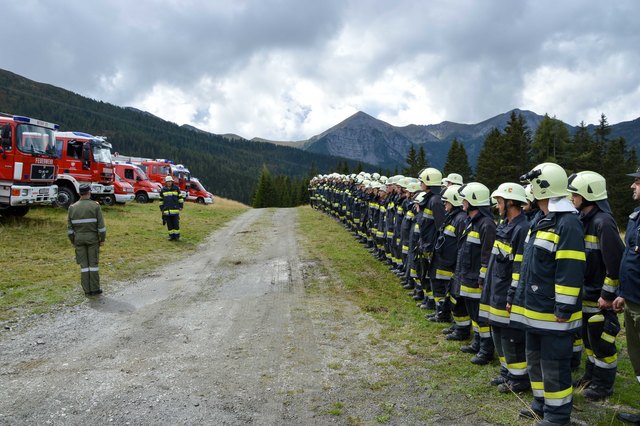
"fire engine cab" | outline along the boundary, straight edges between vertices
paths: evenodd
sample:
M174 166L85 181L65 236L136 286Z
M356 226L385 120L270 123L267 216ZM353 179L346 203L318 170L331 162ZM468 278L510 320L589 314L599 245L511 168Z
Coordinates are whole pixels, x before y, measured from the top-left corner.
M39 205L50 205L57 197L57 187L54 183L56 176L56 167L55 160L56 156L54 131L58 128L58 125L31 118L0 113L0 214L7 216L24 216L28 211L30 206Z
M186 200L194 202L201 204L212 204L214 201L213 194L209 192L205 189L200 181L196 177L191 177L189 183L187 183L187 196Z
M56 182L58 189L57 205L67 208L79 198L79 184L91 184L91 198L113 205L114 186L113 188L114 173L111 154L111 144L107 142L105 137L91 135L86 133L73 131L74 132L56 132L56 151L58 159L58 174Z
M161 187L163 186L155 182L150 181L145 172L136 165L126 162L115 161L115 168L116 174L126 182L130 183L133 186L135 195L135 200L140 203L146 203L154 200L159 199Z

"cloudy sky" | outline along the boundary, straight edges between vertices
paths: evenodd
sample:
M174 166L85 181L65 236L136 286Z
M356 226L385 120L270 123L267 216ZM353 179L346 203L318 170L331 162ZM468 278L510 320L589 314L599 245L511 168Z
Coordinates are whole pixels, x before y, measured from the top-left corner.
M37 81L52 84L92 98L122 106L133 106L179 124L187 123L215 133L235 133L247 138L262 137L277 140L302 140L322 132L360 110L394 125L439 123L444 120L473 124L516 107L554 116L570 124L595 123L603 111L611 124L640 117L640 1L632 0L406 0L25 0L3 2L0 32L4 39L0 67Z

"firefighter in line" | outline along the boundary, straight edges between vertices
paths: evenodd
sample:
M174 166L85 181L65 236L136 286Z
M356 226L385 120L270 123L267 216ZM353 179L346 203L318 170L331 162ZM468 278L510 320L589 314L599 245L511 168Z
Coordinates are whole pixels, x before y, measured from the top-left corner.
M496 237L487 269L485 284L482 290L479 316L488 320L495 348L501 364L500 375L491 381L491 385L497 385L500 392L523 392L530 389L529 377L527 373L525 346L525 334L521 329L509 327L509 294L511 289L515 290L519 277L525 239L530 225L523 211L523 207L527 202L525 190L522 186L516 183L507 182L500 185L491 195L496 201L500 219L496 232Z
M542 417L541 426L569 425L573 399L571 368L574 333L582 327L582 307L581 298L586 262L583 227L576 210L568 199L568 179L565 171L556 163L542 163L521 177L521 181L531 182L533 194L541 211L529 229L524 249L520 277L511 308L510 325L524 327L526 335L526 359L534 398L530 408L521 410L519 415L530 418Z
M464 241L458 252L456 272L456 277L460 284L460 295L464 301L473 327L473 338L471 344L460 347L460 351L476 355L470 361L477 365L484 365L490 363L494 356L494 346L491 334L491 330L487 319L479 317L480 299L488 264L495 238L496 226L490 208L491 203L489 189L484 185L478 182L472 182L461 187L459 193L463 200L463 208L467 213L468 217L463 235ZM452 340L451 336L455 336L455 332L446 337Z
M76 256L76 261L81 267L81 284L86 296L101 295L99 272L99 249L103 244L106 238L106 228L100 206L97 202L91 200L90 185L82 184L79 189L80 199L68 208L68 237L75 248Z
M418 306L423 309L435 309L435 302L431 284L428 272L430 263L432 259L435 243L439 229L444 222L445 212L443 204L440 196L440 192L442 181L442 175L440 171L434 168L426 168L419 175L421 188L424 193L421 202L417 203L415 207L419 214L417 218L414 231L418 233L417 280L425 293L424 298Z
M439 229L434 246L433 255L429 273L431 281L435 305L435 315L426 317L433 322L451 322L452 318L451 311L451 304L455 299L450 300L450 285L455 271L459 239L463 233L467 216L462 207L462 199L458 193L459 185L453 185L446 188L441 197L446 213L444 221ZM462 319L457 316L453 318L462 327L466 326L465 321L470 325L470 319L464 310Z
M620 283L618 296L613 303L613 307L616 312L624 312L624 320L627 344L627 351L636 377L640 385L640 206L630 214L625 235L625 247L620 267ZM634 179L630 187L633 191L632 197L636 202L640 201L640 168L635 173L627 174ZM625 422L640 425L640 414L619 412L616 417Z
M175 184L172 176L166 176L164 180L165 185L160 192L160 210L162 211L163 219L163 223L166 223L168 230L168 240L173 241L179 241L180 237L179 214L183 207L184 200L179 187Z
M585 235L586 269L582 293L582 310L583 314L582 333L582 340L587 356L584 375L574 386L587 387L582 394L588 399L594 401L601 400L613 394L613 389L617 368L617 352L615 340L620 330L620 325L612 304L618 292L620 264L624 247L607 199L606 181L600 174L590 171L584 171L570 176L568 180L568 189L571 194L573 203L580 213L580 218L583 224Z

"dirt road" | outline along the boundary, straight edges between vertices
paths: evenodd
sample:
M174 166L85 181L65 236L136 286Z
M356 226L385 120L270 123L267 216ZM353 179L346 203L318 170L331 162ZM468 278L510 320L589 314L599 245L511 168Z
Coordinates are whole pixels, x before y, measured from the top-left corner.
M104 297L0 332L0 424L216 424L243 425L373 424L388 421L388 413L394 412L392 423L422 423L420 384L412 382L413 377L396 377L398 384L378 385L392 374L393 366L384 363L396 351L382 342L372 346L368 340L376 333L376 323L348 303L305 291L305 275L316 273L311 265L305 265L298 254L295 225L296 209L250 210L216 233L193 256L170 265L135 283L114 285Z

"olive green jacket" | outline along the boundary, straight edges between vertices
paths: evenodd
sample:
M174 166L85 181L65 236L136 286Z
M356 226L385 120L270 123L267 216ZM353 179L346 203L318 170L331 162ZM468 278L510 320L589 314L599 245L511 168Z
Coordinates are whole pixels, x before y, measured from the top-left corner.
M85 200L81 199L69 207L68 214L68 236L72 243L78 245L93 244L105 241L106 235L106 228L100 206L97 202L90 200Z

